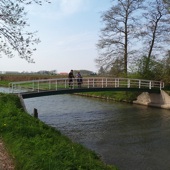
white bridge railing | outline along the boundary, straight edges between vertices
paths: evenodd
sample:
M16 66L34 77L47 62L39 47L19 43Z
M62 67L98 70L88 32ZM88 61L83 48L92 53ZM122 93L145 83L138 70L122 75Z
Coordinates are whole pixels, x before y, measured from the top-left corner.
M164 83L160 81L156 81L139 79L119 78L104 78L96 77L94 78L83 78L83 80L81 86L78 86L78 83L76 78L74 78L71 84L72 88L72 89L81 88L140 88L152 89L155 88L160 89L164 88ZM69 79L67 78L59 78L57 79L47 79L37 80L27 81L13 82L9 83L10 94L11 93L18 93L25 92L34 91L41 92L39 91L58 90L69 89Z

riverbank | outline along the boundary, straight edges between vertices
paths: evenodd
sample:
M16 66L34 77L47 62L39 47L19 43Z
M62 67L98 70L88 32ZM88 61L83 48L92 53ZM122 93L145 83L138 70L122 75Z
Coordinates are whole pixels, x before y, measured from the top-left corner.
M103 92L94 92L80 93L76 93L76 95L78 95L88 97L98 98L106 100L111 100L116 102L120 102L133 103L134 100L136 100L137 96L141 93L137 92L111 92L105 91Z
M19 98L15 95L5 94L0 93L0 108L1 106L0 115L1 120L0 125L0 136L5 144L5 146L9 152L13 161L16 170L33 169L37 169L48 170L46 169L54 170L58 169L63 170L67 169L82 170L88 170L86 169L95 170L116 170L116 168L112 166L106 165L102 162L97 154L90 150L77 143L73 143L70 139L60 133L60 132L53 128L48 126L39 120L34 118L25 112L22 108Z
M142 92L144 93L134 92L98 92L80 93L76 93L76 95L78 95L88 97L98 98L106 100L111 100L117 102L121 102L132 103L134 104L147 106L151 107L155 107L163 109L170 109L170 98L169 91L167 91L161 90L159 94L154 93Z

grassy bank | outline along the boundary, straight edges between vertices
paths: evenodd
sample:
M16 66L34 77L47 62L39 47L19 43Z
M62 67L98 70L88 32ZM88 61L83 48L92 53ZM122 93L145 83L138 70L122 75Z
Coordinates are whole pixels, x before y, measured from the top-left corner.
M18 97L14 95L0 93L0 136L3 140L10 154L13 158L15 163L15 169L18 170L117 170L112 166L105 165L93 151L87 149L81 145L72 142L72 141L55 129L48 126L44 124L44 123L24 112L22 108Z
M107 91L103 92L94 92L82 93L78 95L93 97L105 99L116 101L121 102L125 102L132 103L135 99L136 101L137 96L141 93L137 92L114 92Z
M7 81L1 80L0 83L0 87L8 87L8 86L10 82L11 81Z

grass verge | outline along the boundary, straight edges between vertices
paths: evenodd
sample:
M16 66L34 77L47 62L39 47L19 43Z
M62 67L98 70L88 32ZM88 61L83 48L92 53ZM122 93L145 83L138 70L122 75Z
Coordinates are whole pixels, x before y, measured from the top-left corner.
M116 168L112 166L104 164L94 152L86 148L79 144L73 142L68 138L55 129L45 124L39 120L34 118L25 112L22 108L19 98L15 95L7 94L0 93L0 136L3 140L10 154L14 160L16 170L116 170Z
M132 103L135 99L136 101L137 96L141 93L137 92L116 92L104 91L102 92L93 92L81 93L80 95L84 96L95 97L106 99L108 99L120 102L125 102Z
M10 82L11 81L6 81L0 80L0 87L8 87L8 86Z

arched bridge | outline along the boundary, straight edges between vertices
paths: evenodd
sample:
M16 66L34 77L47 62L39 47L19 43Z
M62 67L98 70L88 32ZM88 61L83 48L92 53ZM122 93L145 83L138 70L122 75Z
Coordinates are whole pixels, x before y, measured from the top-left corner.
M155 93L160 93L160 89L164 88L164 83L160 81L156 81L139 79L119 78L109 78L97 77L93 78L92 77L88 78L83 78L82 84L78 85L77 79L75 78L70 85L72 87L69 87L69 79L67 78L50 79L36 80L29 81L11 82L9 85L10 89L10 93L19 93L21 94L23 98L28 98L44 96L61 94L80 93L85 92L112 91L137 91Z

